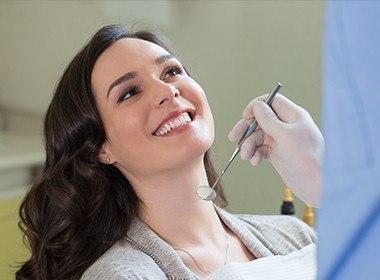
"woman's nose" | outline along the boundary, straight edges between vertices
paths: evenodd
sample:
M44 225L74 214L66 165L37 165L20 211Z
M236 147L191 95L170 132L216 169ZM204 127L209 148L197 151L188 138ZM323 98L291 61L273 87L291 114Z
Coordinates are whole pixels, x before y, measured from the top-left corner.
M180 91L174 86L173 85L164 83L164 86L162 86L156 89L159 92L155 93L157 94L154 99L153 104L156 107L160 107L164 105L165 103L169 103L175 98L179 97L180 95Z

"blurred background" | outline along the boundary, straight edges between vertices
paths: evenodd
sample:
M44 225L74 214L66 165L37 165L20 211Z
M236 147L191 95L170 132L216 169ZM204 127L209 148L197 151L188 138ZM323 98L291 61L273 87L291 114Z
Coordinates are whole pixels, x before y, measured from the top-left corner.
M216 135L213 151L215 164L219 172L223 168L235 146L227 140L227 133L241 117L242 111L250 100L271 90L277 81L284 85L282 93L309 111L316 123L320 125L321 95L321 55L324 12L324 1L0 1L0 227L0 279L13 279L15 268L10 267L26 259L28 252L22 243L21 235L17 227L19 202L45 159L41 137L42 121L56 84L65 67L78 51L101 26L112 23L120 23L140 29L146 28L160 31L171 41L195 79L205 90L215 119ZM229 203L228 210L234 213L279 214L285 185L269 163L254 168L247 162L237 159L222 180ZM302 217L305 205L295 198L295 205L298 217Z

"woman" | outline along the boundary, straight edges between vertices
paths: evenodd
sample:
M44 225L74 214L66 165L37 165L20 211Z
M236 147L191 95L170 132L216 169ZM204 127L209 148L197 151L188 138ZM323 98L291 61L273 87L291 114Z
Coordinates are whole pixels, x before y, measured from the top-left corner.
M214 123L204 91L191 77L162 36L148 31L132 32L117 24L102 28L71 62L62 76L45 117L44 132L46 151L46 162L43 172L26 196L20 208L21 226L29 242L32 255L16 274L16 279L131 279L192 279L203 278L230 263L248 263L257 258L288 254L300 250L315 242L314 232L295 218L275 217L233 216L212 203L201 200L195 193L198 186L212 183L217 177L210 158L210 150L214 137ZM286 182L291 182L301 196L311 192L299 187L306 183L318 192L318 153L323 141L318 130L306 112L281 95L276 98L273 107L279 116L288 123L280 121L269 107L257 100L248 106L243 115L249 120L254 111L262 128L249 139L242 150L242 156L257 165L263 158L271 160ZM239 122L229 135L232 140L237 140L246 126L245 120ZM226 204L222 190L219 184L217 202L221 207ZM300 164L296 179L291 172L297 168ZM285 163L290 164L289 170L283 167Z

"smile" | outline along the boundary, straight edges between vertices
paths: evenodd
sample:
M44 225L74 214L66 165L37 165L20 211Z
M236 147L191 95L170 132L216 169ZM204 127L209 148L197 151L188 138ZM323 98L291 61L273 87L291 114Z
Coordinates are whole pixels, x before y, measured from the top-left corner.
M188 112L184 112L184 113L175 118L172 119L168 121L164 124L156 131L155 135L158 136L163 136L172 131L184 126L189 123L191 123L192 120Z

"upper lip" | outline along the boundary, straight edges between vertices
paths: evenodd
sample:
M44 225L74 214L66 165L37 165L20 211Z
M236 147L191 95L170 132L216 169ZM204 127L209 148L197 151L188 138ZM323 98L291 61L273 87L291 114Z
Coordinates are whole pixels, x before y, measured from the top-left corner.
M155 134L161 127L163 125L169 121L169 120L173 119L186 112L188 112L191 119L193 119L193 118L195 111L194 109L188 108L181 108L183 109L178 109L168 114L159 124L154 130L152 134L155 135Z

